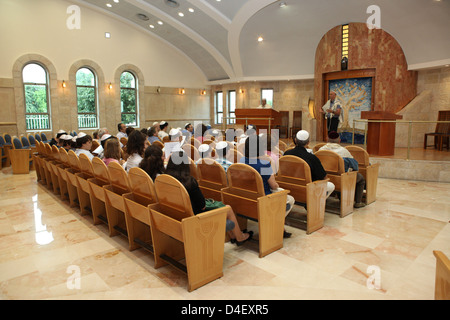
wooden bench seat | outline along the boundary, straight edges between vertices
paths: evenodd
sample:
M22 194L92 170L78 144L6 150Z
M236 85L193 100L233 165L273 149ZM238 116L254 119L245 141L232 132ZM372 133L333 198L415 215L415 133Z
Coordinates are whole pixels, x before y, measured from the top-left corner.
M90 199L92 211L93 221L95 225L102 223L108 225L107 215L106 210L106 199L104 186L110 185L110 180L109 173L108 169L105 163L98 157L94 157L92 160L93 178L89 178L88 181L90 189Z
M151 214L151 232L153 244L156 269L169 264L186 273L188 278L188 291L192 291L223 276L224 234L225 236L226 214L227 210L225 207L194 215L188 193L182 184L176 179L168 175L164 174L157 177L154 182L158 202L149 206Z
M296 156L286 155L279 158L279 169L275 178L280 187L290 191L290 195L294 197L296 203L300 205L306 206L307 211L306 222L296 221L297 219L286 217L290 224L304 229L308 235L324 226L324 217L326 201L327 181L323 180L312 181L310 167L304 160Z
M247 225L247 218L258 222L259 240L259 257L261 258L283 247L283 238L285 218L286 206L288 190L280 191L269 195L265 195L262 178L260 174L253 168L247 164L235 163L228 168L227 173L228 187L222 189L222 203L230 205L237 216L241 230L246 229Z
M73 150L67 151L70 168L66 168L66 174L68 181L67 185L69 197L69 202L71 207L79 206L78 191L78 179L76 173L81 172L79 162L77 156Z
M199 186L205 198L209 198L213 199L217 201L222 201L222 197L221 190L228 186L226 173L223 167L217 162L214 159L206 158L200 160L197 164L198 180Z
M335 191L340 192L340 204L339 213L342 218L353 212L354 198L355 194L357 171L345 172L345 167L343 158L333 151L323 150L319 150L314 154L318 157L327 173L327 176L335 186ZM327 206L325 211L335 212Z
M436 258L436 263L435 286L435 300L450 300L450 261L446 255L441 251L434 250L433 253Z
M123 194L126 215L125 216L130 250L134 250L141 247L149 251L153 254L154 253L150 227L151 221L149 205L157 202L157 197L153 181L145 171L137 167L129 169L128 175L129 183L131 192Z
M125 216L125 204L122 195L130 192L129 182L127 173L123 167L117 162L110 162L108 167L110 182L108 185L104 185L103 187L105 191L105 202L110 236L115 236L119 234L128 237Z
M79 154L78 160L79 172L75 173L77 179L78 185L78 189L77 187L79 206L80 204L81 215L92 215L92 208L90 200L90 188L88 180L89 179L94 177L91 160L84 154Z
M346 146L346 149L351 153L353 157L358 163L358 172L362 174L366 182L365 189L365 193L363 197L363 201L367 204L369 204L376 201L376 195L377 189L379 168L380 164L379 163L371 164L368 152L364 149L360 147L356 146Z

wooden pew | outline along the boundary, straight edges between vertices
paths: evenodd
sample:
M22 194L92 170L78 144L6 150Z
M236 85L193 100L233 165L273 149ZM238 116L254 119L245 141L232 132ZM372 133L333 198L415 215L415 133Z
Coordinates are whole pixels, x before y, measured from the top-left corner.
M128 237L125 216L125 207L122 195L126 193L130 193L129 179L125 170L119 163L111 162L108 167L110 182L108 185L104 185L103 187L105 191L105 203L110 236L114 236L121 234Z
M12 144L12 148L8 151L9 153L13 174L28 174L32 165L29 160L32 160L31 155L31 148L26 148L24 149L20 140L18 137L13 137Z
M76 173L81 172L80 167L79 161L78 157L73 150L68 150L68 156L70 168L66 168L66 173L68 180L68 189L70 205L72 207L80 205L78 194L78 179Z
M92 164L89 158L84 154L80 154L78 157L79 172L75 173L77 180L78 185L77 189L78 193L78 197L81 213L83 215L92 215L92 209L90 199L90 189L89 184L87 180L94 177L93 171Z
M154 254L151 235L150 224L150 214L149 205L157 202L157 197L153 181L145 171L137 167L129 169L128 175L129 183L131 192L123 194L125 209L125 215L129 244L129 249L132 250L142 247Z
M195 162L200 159L200 156L198 151L196 147L191 144L185 143L182 147L183 151L187 154L189 158L193 159L194 161Z
M60 180L59 175L58 166L62 164L60 158L60 153L58 148L56 145L52 145L51 148L51 156L52 160L48 162L48 169L49 169L52 181L53 190L54 194L59 195L61 194L60 187Z
M322 143L317 143L312 149L314 154L315 153L318 151L319 151L319 149L325 145L327 144L324 142L320 142Z
M195 163L193 159L189 158L190 164L190 175L196 179L198 181L199 179L197 165Z
M105 190L103 187L110 184L110 180L109 173L108 169L105 163L98 157L94 157L92 160L93 178L89 178L88 181L90 189L90 199L94 224L96 225L102 223L108 225L107 215L106 210L106 201Z
M275 178L280 187L290 191L290 195L294 197L296 203L305 206L307 210L306 222L299 221L298 219L286 217L288 224L304 229L308 235L324 226L324 217L326 202L327 180L322 180L312 181L310 168L307 162L297 156L287 155L279 158L279 169Z
M285 218L286 206L288 190L280 191L269 195L265 195L262 178L260 174L253 168L246 164L237 163L231 165L227 171L228 187L222 189L222 202L232 207L238 219L241 230L246 229L247 218L258 222L259 234L259 257L261 258L283 247L283 238Z
M226 173L224 169L219 163L212 159L206 158L201 160L197 164L198 180L199 186L205 198L209 198L213 199L217 201L222 201L221 189L228 186L227 180Z
M59 159L59 164L55 166L58 172L58 184L59 184L61 200L69 200L68 184L69 182L67 174L66 169L70 168L70 165L67 152L65 148L60 148L59 151L60 156Z
M377 185L378 181L379 163L374 164L370 164L370 160L369 155L366 150L360 147L356 146L346 146L346 149L351 153L354 158L358 163L358 171L362 174L366 181L365 192L363 199L366 204L370 204L376 200Z
M450 261L446 255L443 252L434 250L433 253L436 258L436 264L435 287L435 300L450 300Z
M188 193L182 184L176 179L164 173L155 179L155 188L158 202L149 206L151 214L151 232L153 244L156 269L169 264L186 273L188 278L188 291L192 291L214 280L223 276L224 241L227 209L225 207L194 215ZM185 264L181 264L180 260L185 260Z
M47 143L40 142L43 144L43 149L44 149L47 156L43 159L45 160L42 164L44 172L46 184L46 187L51 190L53 190L53 184L50 166L49 163L50 161L54 161L54 156L52 153L52 147Z
M239 163L240 160L243 156L243 154L237 150L233 148L230 148L227 154L226 159L229 161L233 163Z
M345 172L344 159L334 152L326 150L320 150L315 153L327 173L327 176L335 186L335 191L340 192L340 204L339 213L342 218L353 212L354 198L355 192L357 171Z

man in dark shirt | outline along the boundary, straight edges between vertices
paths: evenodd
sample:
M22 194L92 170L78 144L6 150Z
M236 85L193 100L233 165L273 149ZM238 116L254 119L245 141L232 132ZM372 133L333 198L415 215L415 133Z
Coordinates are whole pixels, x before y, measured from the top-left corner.
M296 135L294 139L296 146L294 149L289 150L284 153L284 155L293 155L299 157L308 163L311 171L311 175L312 181L323 180L327 178L327 174L320 161L314 154L307 151L306 147L309 143L309 133L304 130L300 130ZM327 181L327 197L334 191L335 187L334 183Z

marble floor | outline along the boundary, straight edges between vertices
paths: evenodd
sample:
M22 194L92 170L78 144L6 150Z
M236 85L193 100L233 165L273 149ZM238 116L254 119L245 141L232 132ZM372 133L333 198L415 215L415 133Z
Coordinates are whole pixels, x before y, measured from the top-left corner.
M127 240L123 236L109 237L105 224L94 226L89 216L80 216L80 209L72 208L44 186L36 182L36 172L25 175L13 175L10 167L0 172L0 298L4 300L31 299L106 299L247 300L354 299L363 300L434 299L435 260L432 250L440 250L450 257L450 184L388 179L379 179L377 201L364 208L358 209L345 218L327 212L325 216L325 227L310 235L306 235L305 231L287 226L287 230L293 233L291 238L285 240L283 248L263 258L258 257L256 242L239 247L225 243L223 277L192 292L187 292L187 277L170 266L155 270L153 255L142 249L129 252ZM301 214L304 209L296 206L292 214ZM255 224L249 224L250 228L256 230Z

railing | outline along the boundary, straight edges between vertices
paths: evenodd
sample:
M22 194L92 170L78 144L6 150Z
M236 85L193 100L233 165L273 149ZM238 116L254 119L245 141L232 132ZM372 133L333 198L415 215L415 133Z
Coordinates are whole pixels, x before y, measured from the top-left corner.
M50 129L49 115L48 114L44 115L34 115L27 114L26 117L26 130L46 130Z
M78 114L78 128L96 128L97 126L97 116L94 114Z
M226 125L228 119L243 120L245 120L245 127L249 126L248 125L248 120L268 120L268 127L271 128L271 121L276 120L273 118L257 118L251 117L253 118L245 117L238 117L240 118L234 117L223 117L222 125L224 132L226 129Z
M358 122L365 123L364 134L364 146L366 149L367 143L367 138L368 124L369 122L380 123L389 123L404 124L408 124L408 130L407 153L407 160L410 160L411 145L412 129L412 124L429 124L446 123L450 124L450 121L431 121L409 120L377 120L357 119L353 119L352 138L352 144L354 144L355 130L355 123Z

